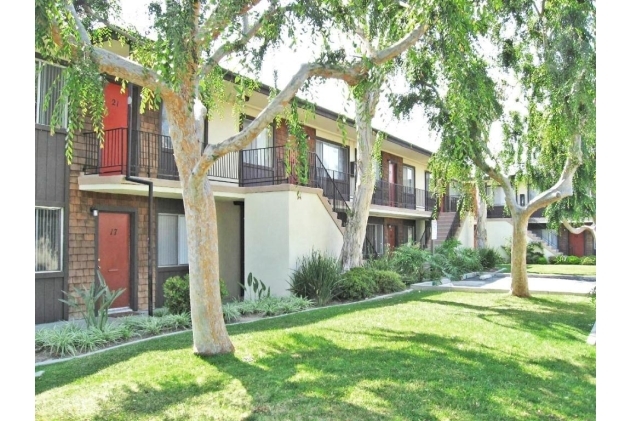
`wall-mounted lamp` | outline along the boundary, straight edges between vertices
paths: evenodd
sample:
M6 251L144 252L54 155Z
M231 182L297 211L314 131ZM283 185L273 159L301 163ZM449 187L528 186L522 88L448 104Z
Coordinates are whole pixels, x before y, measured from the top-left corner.
M98 209L97 209L93 207L91 207L90 210L93 216L96 217L98 216Z
M392 229L392 225L390 224L387 225L388 229Z

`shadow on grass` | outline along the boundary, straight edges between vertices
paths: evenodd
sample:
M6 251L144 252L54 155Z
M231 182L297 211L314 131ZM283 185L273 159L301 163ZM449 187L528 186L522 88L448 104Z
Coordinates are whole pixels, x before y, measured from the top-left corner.
M36 381L36 394L71 383L78 379L94 374L112 365L117 364L136 357L144 353L154 351L170 351L180 349L192 348L192 332L184 332L180 334L129 345L90 356L87 356L56 364L39 367L35 370L44 370L51 373L64 373L60 376L44 376ZM263 319L250 323L227 325L230 336L245 333L287 329L304 326L354 312L385 307L413 300L418 300L420 295L424 297L443 293L431 291L423 293L412 292L398 296L365 302L358 302L342 306L318 308L313 310L276 318ZM68 366L73 366L73 370L66 370Z
M595 419L595 364L593 359L585 358L578 364L551 358L533 362L500 354L498 350L482 346L475 348L461 340L428 333L373 328L346 334L370 337L370 342L347 341L348 346L341 346L332 339L308 332L288 332L279 343L265 343L266 353L260 359L245 360L232 355L193 359L220 373L202 381L188 372L154 377L153 381L134 379L133 387L124 384L100 404L100 410L89 419L106 420L143 418L179 420L192 419L357 419L366 420L389 419L480 419L499 420L524 419ZM530 331L543 337L567 340L569 335L562 326L582 331L579 321L589 319L590 303L566 303L539 297L524 301L524 307L496 300L497 305L484 306L468 303L466 294L433 291L407 294L389 299L319 310L247 324L229 326L230 335L234 335L306 326L347 314L415 301L474 311L493 323ZM80 380L110 366L152 351L190 350L192 339L189 332L47 367L45 376L36 381L36 394ZM226 402L226 394L236 396Z
M454 301L431 299L431 303L462 309L473 310L478 318L500 326L530 332L544 339L567 340L576 340L585 341L595 320L595 309L591 301L579 302L564 302L541 297L532 297L528 299L522 299L506 295L506 299L511 301L506 301L494 306L483 306L471 304L460 301ZM518 302L524 300L523 304Z
M527 419L595 419L595 386L586 379L595 376L593 368L579 367L557 359L542 360L535 365L543 372L536 375L529 372L520 361L500 357L485 349L463 349L466 343L430 334L404 334L386 329L357 332L374 338L371 346L352 349L342 347L322 336L302 333L290 333L284 342L261 358L246 362L233 355L199 359L223 374L222 380L197 385L191 378L172 379L152 385L141 384L139 390L123 389L107 401L92 419L99 420L129 419L130 415L174 420L197 419L212 419L213 409L219 406L213 392L220 390L226 383L236 380L244 390L243 419L252 420L281 419L377 420L386 419L425 420L454 419L498 420ZM162 413L169 407L192 399L203 400L204 409L195 404L180 405L175 415Z

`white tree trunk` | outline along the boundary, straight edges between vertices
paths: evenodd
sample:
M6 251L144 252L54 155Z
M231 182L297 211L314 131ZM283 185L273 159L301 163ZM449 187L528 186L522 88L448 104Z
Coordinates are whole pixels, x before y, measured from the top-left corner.
M361 266L363 261L362 257L362 247L365 239L366 229L372 197L374 190L376 176L373 163L372 152L375 144L371 124L379 98L379 87L369 89L359 98L355 98L356 114L357 149L356 166L356 186L354 198L351 207L351 213L348 217L344 235L341 257L342 265L344 271Z
M511 294L520 297L530 297L528 284L526 254L527 256L527 236L528 216L522 212L518 212L512 216L513 228L511 259Z
M233 352L234 348L229 338L223 317L220 289L217 218L214 196L206 173L196 173L192 172L200 158L200 143L203 136L203 121L205 110L199 101L195 103L194 116L190 115L186 106L179 101L170 102L166 101L165 105L170 124L170 134L172 138L176 161L179 172L186 218L189 262L190 294L193 341L193 351L199 355L213 355Z
M484 200L483 193L479 191L479 187L476 187L477 212L476 231L476 249L485 248L487 245L487 231L486 226L487 214L487 210L486 201Z

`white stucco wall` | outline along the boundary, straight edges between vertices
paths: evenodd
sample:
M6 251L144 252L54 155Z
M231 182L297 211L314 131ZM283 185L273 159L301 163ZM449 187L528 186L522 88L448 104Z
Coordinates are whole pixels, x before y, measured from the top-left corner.
M229 137L238 133L238 119L233 113L233 103L221 103L218 110L214 111L210 117L208 123L208 143L213 144L219 143Z
M342 245L342 235L332 218L316 194L302 192L299 199L295 191L280 191L276 192L249 193L245 199L245 227L244 232L245 250L244 275L251 273L270 287L274 296L286 296L290 294L288 290L290 274L296 267L298 258L310 253L312 248L338 256ZM249 297L247 289L245 299Z
M468 215L468 216L464 218L461 222L460 232L458 238L462 246L469 248L474 248L474 240L475 242L474 233L474 228L475 220L472 216Z
M219 257L220 278L224 280L231 297L238 298L240 290L239 284L243 281L240 279L241 261L241 249L240 244L241 240L240 223L240 207L233 204L233 201L220 201L216 200L216 204L218 231Z
M508 257L502 248L500 247L507 244L509 239L512 238L513 232L513 226L509 219L487 219L487 239L488 247L496 248L501 253L504 258ZM544 256L547 258L554 254L543 247ZM528 242L532 241L530 237L528 237Z

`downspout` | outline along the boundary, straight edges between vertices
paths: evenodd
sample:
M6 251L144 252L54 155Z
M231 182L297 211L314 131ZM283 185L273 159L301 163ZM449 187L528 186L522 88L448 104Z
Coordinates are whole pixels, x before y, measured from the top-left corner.
M153 316L153 277L152 246L152 225L153 203L153 182L145 179L134 177L130 175L132 140L132 129L131 125L132 121L133 95L128 95L128 130L127 135L128 141L127 160L125 180L128 181L149 186L148 187L148 233L147 237L148 245L148 312L149 316ZM129 84L130 89L130 93L133 88L133 84Z

